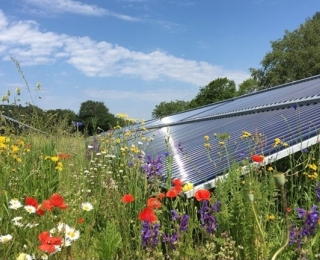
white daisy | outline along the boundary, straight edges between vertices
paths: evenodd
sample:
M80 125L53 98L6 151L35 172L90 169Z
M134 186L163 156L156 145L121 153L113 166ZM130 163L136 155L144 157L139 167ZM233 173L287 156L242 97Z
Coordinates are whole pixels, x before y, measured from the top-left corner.
M17 222L23 219L23 217L21 216L16 216L18 217L14 217L12 220L12 221Z
M30 205L26 205L25 207L24 205L24 209L30 214L34 214L36 212L36 208L35 207Z
M58 228L57 226L58 232L64 232L69 228L70 228L67 224L63 223L59 223Z
M86 211L90 211L93 210L93 205L90 203L88 202L84 202L86 203L82 203L81 208L82 206L82 209Z
M10 203L9 208L12 209L17 210L17 209L22 207L23 206L19 200L17 199L12 199L8 202Z
M11 239L12 241L12 236L9 234L1 236L0 237L0 241L3 245L4 244L10 241Z
M65 236L68 240L73 241L77 240L80 236L80 232L79 230L75 230L74 228L67 227L69 228L66 229Z

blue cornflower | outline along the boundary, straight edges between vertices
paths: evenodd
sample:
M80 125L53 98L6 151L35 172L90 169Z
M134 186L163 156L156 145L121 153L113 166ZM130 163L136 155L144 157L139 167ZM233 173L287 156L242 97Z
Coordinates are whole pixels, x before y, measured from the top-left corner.
M148 221L144 221L143 223L142 221L142 229L141 233L142 243L143 248L152 247L150 248L155 248L158 244L159 232L160 224L158 223L153 224Z
M300 106L298 104L295 104L290 107L294 108L295 110Z
M145 170L148 179L152 177L153 176L158 176L162 174L163 165L162 164L162 155L158 156L157 160L151 160L153 159L149 156L145 156L147 157L147 161L144 166L141 167Z
M164 152L163 155L164 157L168 157L169 156L169 152Z
M129 163L128 161L128 166L131 167L135 166L134 165L134 163L130 161Z

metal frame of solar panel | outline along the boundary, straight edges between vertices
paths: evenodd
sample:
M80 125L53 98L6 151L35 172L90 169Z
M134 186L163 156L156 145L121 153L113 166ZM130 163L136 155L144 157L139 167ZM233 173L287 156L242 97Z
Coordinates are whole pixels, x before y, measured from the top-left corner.
M154 138L145 152L154 157L158 156L169 150L173 158L172 178L179 178L183 181L193 183L195 188L186 194L191 197L196 190L205 187L214 187L217 178L226 175L232 161L239 162L245 158L249 158L253 148L257 154L264 154L266 163L278 160L302 149L319 142L320 116L320 75L271 88L250 94L216 103L196 109L191 110L167 117L160 120L149 120L144 125L147 129L143 136ZM260 134L262 144L255 147L240 139L244 130L253 134ZM228 152L224 150L224 146L219 145L219 139L214 137L214 133L227 133L231 136L227 141ZM279 138L288 144L288 147L274 147L274 138ZM204 148L204 138L207 134L210 138L211 150ZM164 141L166 137L169 141L169 148ZM183 148L183 153L178 148L179 142ZM161 177L166 178L165 174Z
M14 123L16 128L19 129L17 128L21 129L25 128L30 129L34 131L38 132L45 135L49 135L47 133L35 128L31 126L21 122L17 120L10 117L4 115L0 115L1 117L5 117L3 118Z

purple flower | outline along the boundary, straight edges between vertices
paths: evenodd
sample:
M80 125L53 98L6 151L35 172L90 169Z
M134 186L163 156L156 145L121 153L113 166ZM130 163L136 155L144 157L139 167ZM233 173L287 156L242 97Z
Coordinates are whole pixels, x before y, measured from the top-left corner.
M180 152L184 152L184 148L183 148L181 143L179 140L178 147L178 148Z
M175 210L171 210L172 216L172 220L174 221L178 219L180 217L177 211Z
M302 240L303 236L302 237L301 230L296 226L292 226L290 229L290 233L289 244L291 245L293 244L297 244L299 249L300 247L301 249L302 244Z
M174 249L178 239L178 235L179 234L175 233L171 235L169 234L163 234L163 238L162 241L166 244L167 244L170 249Z
M163 165L162 164L162 155L158 156L157 160L151 160L153 159L149 156L145 156L147 157L147 161L144 166L141 167L145 170L145 171L147 175L147 179L151 178L153 176L158 176L162 174Z
M188 227L189 216L188 215L184 215L181 217L180 226L180 230L183 231L187 231Z
M175 221L179 219L180 221L180 230L183 231L187 231L188 227L188 224L189 216L187 215L180 216L178 212L175 210L171 210L172 216L172 220Z
M130 161L129 163L128 161L128 166L131 167L135 166L134 165L134 163Z
M297 208L296 210L298 213L298 218L300 218L304 219L304 224L301 232L303 236L306 236L313 235L318 223L319 215L318 207L315 204L309 211L303 210L305 209Z
M304 237L307 237L313 235L317 226L320 214L316 205L313 205L311 209L307 211L307 210L301 208L297 208L296 210L298 214L298 218L303 219L303 225L300 227L295 226L290 229L290 244L297 244L300 249L303 242L302 242Z
M145 222L142 222L142 229L141 233L142 243L143 248L152 247L150 248L155 248L158 244L159 231L160 225L159 223L153 224L147 221L143 221Z
M221 203L220 202L216 202L211 208L209 204L208 205L208 201L204 200L203 203L202 207L200 209L200 218L201 226L206 229L209 233L214 233L218 227L217 221L215 215L212 214L219 212L220 210L219 208Z

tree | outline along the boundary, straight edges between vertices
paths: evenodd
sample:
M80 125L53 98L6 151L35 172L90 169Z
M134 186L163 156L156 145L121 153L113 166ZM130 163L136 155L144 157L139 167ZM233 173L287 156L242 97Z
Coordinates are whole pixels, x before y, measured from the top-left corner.
M103 102L99 102L90 100L87 101L82 103L81 104L78 116L80 121L82 121L82 122L86 128L89 134L93 134L97 131L98 127L104 130L104 131L109 130L112 126L115 120L114 115L113 115L109 113L109 109L105 106Z
M320 73L320 12L317 12L311 19L309 18L297 29L291 32L286 30L283 38L275 41L271 41L272 51L266 54L261 62L262 68L256 69L250 68L251 76L257 79L261 88L266 88L278 85L316 75Z
M200 87L200 90L196 97L190 101L190 105L193 109L194 108L205 105L231 98L236 96L236 85L234 81L226 78L217 78L204 87Z
M177 101L164 102L166 101L161 102L158 106L157 104L155 108L152 112L152 117L155 118L163 118L169 115L170 115L184 111L190 108L189 103L190 102L179 100L175 100Z
M237 92L237 96L239 96L252 93L259 90L258 80L257 82L257 80L253 78L250 78L242 82L239 86L239 90Z

